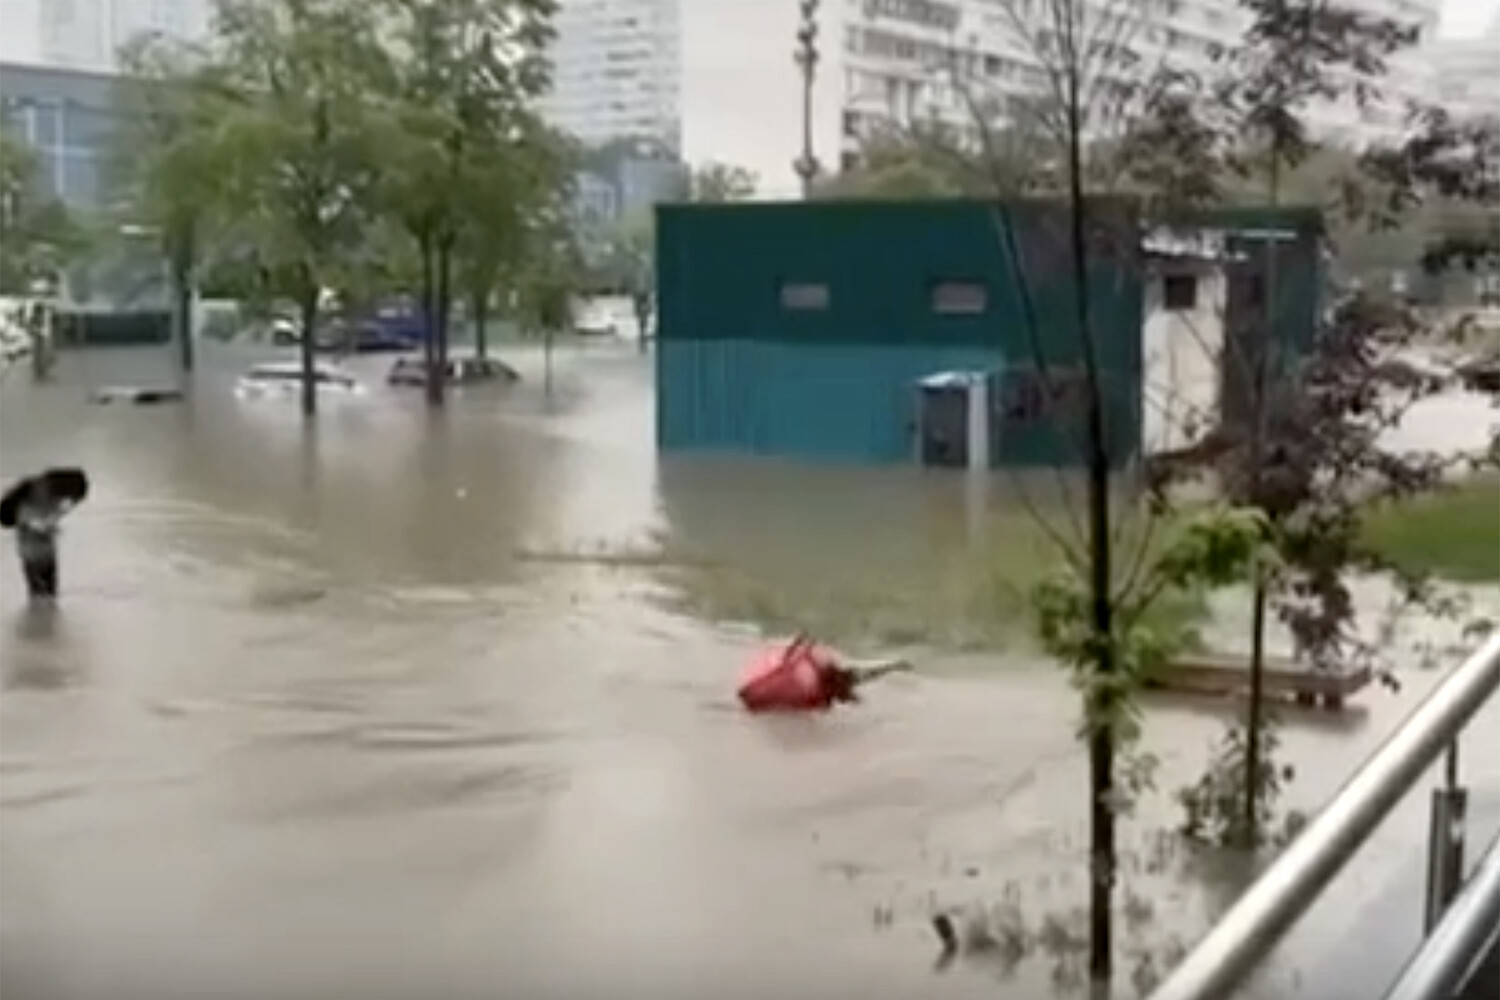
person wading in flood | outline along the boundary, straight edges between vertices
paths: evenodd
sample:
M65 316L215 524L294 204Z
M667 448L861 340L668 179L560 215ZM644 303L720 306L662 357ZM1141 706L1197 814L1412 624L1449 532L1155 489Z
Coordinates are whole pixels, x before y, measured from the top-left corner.
M54 502L44 480L39 479L19 508L16 529L18 550L29 594L33 598L56 598L58 585L57 540L60 519L66 511L61 504Z
M7 492L0 504L0 526L13 527L17 537L17 548L29 594L32 599L57 597L59 579L57 543L61 520L87 493L87 479L80 470L61 469L49 471L22 481Z

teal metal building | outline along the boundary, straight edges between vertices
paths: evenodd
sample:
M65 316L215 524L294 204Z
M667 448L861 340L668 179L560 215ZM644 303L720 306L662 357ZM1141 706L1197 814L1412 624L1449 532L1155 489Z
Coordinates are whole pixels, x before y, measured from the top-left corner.
M657 212L657 444L663 452L740 453L819 461L898 463L917 461L916 435L923 381L946 372L975 373L989 381L992 410L985 465L1073 464L1078 457L1078 397L1067 388L1082 385L1082 350L1077 331L1065 205L1032 201L1003 204L942 200L913 202L844 201L661 206ZM1107 432L1116 463L1131 459L1139 445L1141 417L1143 275L1140 220L1126 202L1100 202L1091 212L1089 286L1097 357L1105 390Z

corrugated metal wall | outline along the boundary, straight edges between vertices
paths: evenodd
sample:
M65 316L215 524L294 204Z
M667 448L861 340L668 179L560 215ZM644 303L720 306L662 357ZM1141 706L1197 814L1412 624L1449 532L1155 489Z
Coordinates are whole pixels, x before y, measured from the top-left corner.
M1063 211L1037 202L1003 206L961 201L906 202L841 202L662 207L657 218L659 315L657 438L661 449L727 451L851 461L910 461L916 380L940 370L963 369L1025 371L1040 357L1056 367L1077 367L1079 360ZM1135 220L1127 213L1099 214L1120 228L1097 234L1092 290L1098 349L1110 394L1109 421L1118 460L1132 454L1139 437L1141 283ZM1011 465L1076 461L1076 441L1027 416L1010 419L997 399L999 458ZM933 307L933 285L953 282L984 287L988 306L978 315L938 314ZM786 308L781 293L789 283L826 288L826 308Z
M658 393L658 435L661 448L752 453L760 455L836 461L900 462L912 459L917 380L938 370L993 370L1001 365L1000 352L983 348L806 344L756 340L672 341L659 341L658 370L668 391Z

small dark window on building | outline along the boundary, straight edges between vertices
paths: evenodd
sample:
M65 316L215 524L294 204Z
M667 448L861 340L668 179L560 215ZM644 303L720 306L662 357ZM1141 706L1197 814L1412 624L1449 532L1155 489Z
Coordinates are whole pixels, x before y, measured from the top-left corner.
M780 302L782 309L790 311L819 311L828 309L830 298L828 286L820 283L791 282L782 284L780 291Z
M1191 311L1197 308L1198 286L1197 276L1192 275L1166 275L1163 279L1163 308L1168 311Z
M942 281L934 284L931 290L931 307L933 312L942 315L976 315L984 313L987 308L987 289L983 284L963 281Z

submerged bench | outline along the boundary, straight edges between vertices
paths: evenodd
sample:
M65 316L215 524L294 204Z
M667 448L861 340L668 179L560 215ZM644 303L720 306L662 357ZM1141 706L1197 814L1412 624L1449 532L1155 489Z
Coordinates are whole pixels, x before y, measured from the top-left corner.
M1335 711L1343 709L1345 700L1370 684L1374 673L1368 665L1352 669L1335 671L1314 669L1286 657L1266 656L1262 676L1263 690L1266 695ZM1209 695L1238 695L1248 692L1250 681L1248 654L1238 655L1199 653L1182 655L1158 671L1148 682L1148 687L1164 690Z

